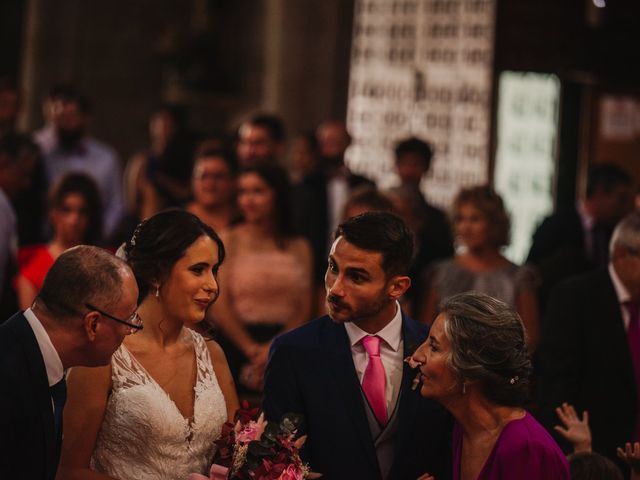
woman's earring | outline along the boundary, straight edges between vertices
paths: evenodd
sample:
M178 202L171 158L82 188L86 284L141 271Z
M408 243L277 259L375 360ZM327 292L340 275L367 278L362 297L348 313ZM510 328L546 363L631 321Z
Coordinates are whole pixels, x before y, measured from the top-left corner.
M464 381L462 384L462 393L463 395L466 394L466 384Z
M155 296L157 298L159 298L159 286L156 287Z

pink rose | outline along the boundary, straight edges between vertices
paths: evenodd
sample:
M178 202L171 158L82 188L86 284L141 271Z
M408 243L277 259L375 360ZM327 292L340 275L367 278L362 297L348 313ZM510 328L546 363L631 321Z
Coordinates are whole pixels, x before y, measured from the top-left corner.
M252 441L257 440L262 433L263 430L258 423L251 421L243 427L241 431L237 433L236 441L243 443L248 443Z
M302 472L297 466L293 464L289 464L287 467L278 478L278 480L305 480Z

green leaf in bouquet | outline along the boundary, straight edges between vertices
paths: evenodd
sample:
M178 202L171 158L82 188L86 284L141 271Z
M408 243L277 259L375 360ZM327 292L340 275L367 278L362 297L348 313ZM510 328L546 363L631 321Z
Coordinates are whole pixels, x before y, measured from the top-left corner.
M286 434L290 434L299 429L303 422L303 416L299 414L291 413L286 413L282 418L279 426L282 431Z
M267 457L273 455L273 451L270 447L263 444L262 441L251 441L248 446L248 454L252 456L259 457Z

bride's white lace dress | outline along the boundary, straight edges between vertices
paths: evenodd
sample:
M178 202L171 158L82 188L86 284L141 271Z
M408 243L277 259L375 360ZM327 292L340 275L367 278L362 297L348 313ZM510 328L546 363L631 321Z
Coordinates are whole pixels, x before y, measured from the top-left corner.
M213 369L209 352L201 335L188 330L192 335L196 353L197 375L193 418L185 419L173 401L123 345L114 354L111 361L113 389L109 398L103 423L99 432L92 460L92 469L120 480L186 479L189 473L205 473L210 465L214 451L212 442L218 437L227 418L226 404Z

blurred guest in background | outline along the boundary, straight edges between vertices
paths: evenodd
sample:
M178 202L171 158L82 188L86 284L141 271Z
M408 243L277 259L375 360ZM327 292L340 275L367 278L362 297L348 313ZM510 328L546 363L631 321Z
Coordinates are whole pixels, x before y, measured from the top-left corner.
M308 239L313 249L315 280L320 296L323 297L323 278L326 268L328 251L332 242L331 235L341 220L344 212L344 206L351 191L360 186L375 186L373 182L361 176L352 173L344 163L344 154L350 143L350 137L343 121L333 120L322 123L317 130L317 136L321 157L320 163L317 169L305 177L296 187L294 194L294 224L297 230Z
M614 227L619 220L633 208L631 177L618 167L610 164L602 164L592 167L588 174L586 198L575 206L557 212L545 219L535 232L532 245L527 260L538 268L541 278L541 283L539 291L541 306L545 306L550 290L562 280L574 275L598 268L606 268L609 254L609 242Z
M289 167L291 179L294 184L300 183L306 176L318 169L320 160L319 155L319 148L317 139L314 132L306 132L298 135L291 142Z
M624 218L615 229L610 244L610 262L607 269L590 272L567 279L553 290L549 299L538 352L538 389L539 419L551 430L555 422L555 408L563 402L570 402L580 411L587 410L593 435L593 449L615 461L617 447L640 437L640 334L640 213L636 212Z
M422 181L430 168L433 152L432 146L427 142L415 137L412 137L402 140L397 143L394 150L396 172L400 180L401 185L407 185L419 189Z
M45 234L43 227L44 222L47 184L44 168L40 152L34 149L35 163L29 186L20 190L12 199L12 203L17 219L18 238L20 245L25 245L42 242ZM20 105L20 96L17 84L7 77L0 77L0 138L8 134L17 133L16 126L17 117Z
M403 306L414 318L421 318L422 298L424 290L424 279L429 269L435 261L453 256L453 241L448 222L441 211L437 209L430 211L432 207L424 202L424 198L418 189L406 184L388 189L384 192L391 201L395 211L405 222L414 233L415 237L415 250L409 273L412 283L407 293Z
M19 93L16 84L6 77L0 77L0 137L1 137L8 133L12 133L16 132L16 122L19 109Z
M487 295L471 292L455 295L447 300L431 328L428 339L414 354L412 359L420 364L421 394L442 404L453 416L456 422L453 433L453 479L511 480L570 479L567 459L551 436L524 408L528 400L532 367L526 343L526 337L522 322L515 311L506 304Z
M64 251L76 245L83 244L97 244L101 239L102 213L100 196L97 187L92 179L83 174L70 173L59 179L50 192L49 205L49 218L53 233L53 238L48 244L21 248L18 253L19 270L16 282L19 308L25 310L30 307L44 280L45 275L55 260Z
M146 218L167 207L184 205L190 195L190 183L195 139L187 129L185 115L182 109L173 105L163 105L153 112L149 121L149 132L150 144L147 151L138 153L129 160L125 174L127 204L130 211L139 210L141 218Z
M51 128L47 127L34 135L35 142L41 147L48 179L51 184L65 174L71 172L83 173L90 176L98 185L103 203L104 232L108 235L114 231L124 211L122 192L122 178L119 158L113 148L95 139L88 134L90 111L89 101L72 87L56 87L47 101L51 104Z
M262 113L254 116L243 123L238 130L237 151L237 157L240 168L248 168L260 165L278 165L285 149L286 134L284 124L281 118L275 115Z
M11 201L20 191L29 187L36 162L37 148L27 136L13 133L8 133L0 138L0 318L0 322L8 318L17 310L17 296L12 284L12 280L17 272L18 231L16 214Z
M455 294L473 290L487 294L503 301L518 311L524 323L527 333L529 347L533 350L537 342L538 334L538 318L537 301L535 293L535 276L531 269L515 265L501 254L500 249L509 243L510 222L501 197L489 186L479 186L463 189L459 192L454 201L454 226L457 240L463 249L452 259L444 261L435 265L428 281L425 307L421 317L423 321L430 323L434 320L440 302Z
M420 188L421 184L430 168L434 152L431 144L416 137L409 137L398 142L395 147L394 152L396 172L400 180L400 186L390 189L387 193L393 201L395 209L404 219L416 235L416 250L410 273L412 285L407 293L408 303L406 307L416 319L422 317L422 304L420 300L424 287L423 278L427 269L435 261L453 256L453 239L449 222L446 215L443 211L427 202Z
M342 217L342 222L348 219L369 211L393 211L393 205L389 198L375 188L374 186L364 185L353 190L349 196L344 207L344 211Z
M217 231L222 231L229 227L237 216L236 197L236 178L238 171L235 159L230 152L217 149L206 149L196 154L193 173L192 184L193 200L186 206L186 210L196 215L205 223Z
M276 334L300 325L310 317L312 293L312 256L310 246L305 239L293 234L290 213L289 183L286 171L278 166L265 166L243 170L238 177L238 205L242 218L241 222L222 234L223 241L227 248L228 259L220 272L220 279L223 286L220 298L211 310L211 322L219 327L226 340L223 344L234 376L249 390L260 390L270 342Z

